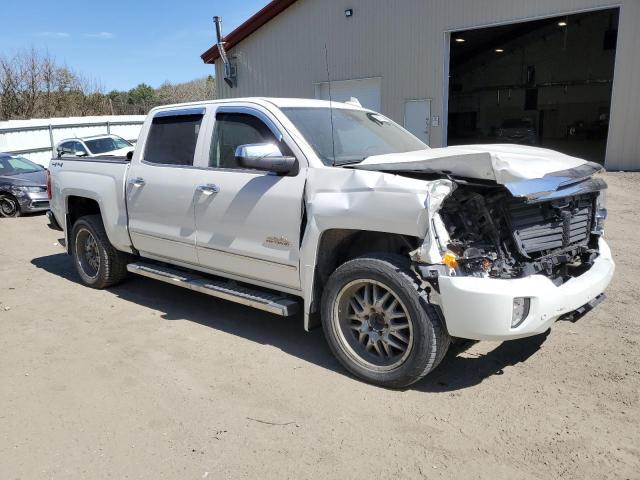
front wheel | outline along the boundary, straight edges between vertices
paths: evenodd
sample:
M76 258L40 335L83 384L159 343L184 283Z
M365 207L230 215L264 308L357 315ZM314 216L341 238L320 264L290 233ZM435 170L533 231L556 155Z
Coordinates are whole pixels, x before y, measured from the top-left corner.
M128 256L124 253L117 250L110 243L104 228L100 215L83 216L74 224L70 240L72 241L71 248L75 266L82 281L87 286L98 289L103 289L121 282L127 275L126 265Z
M373 255L354 259L340 266L330 277L322 298L322 322L325 336L333 353L346 369L365 381L389 388L403 388L421 379L436 367L444 356L450 343L450 339L437 313L429 303L425 292L421 290L403 257L392 255Z
M0 194L0 217L10 218L17 217L21 216L21 212L19 204L16 198L9 194Z

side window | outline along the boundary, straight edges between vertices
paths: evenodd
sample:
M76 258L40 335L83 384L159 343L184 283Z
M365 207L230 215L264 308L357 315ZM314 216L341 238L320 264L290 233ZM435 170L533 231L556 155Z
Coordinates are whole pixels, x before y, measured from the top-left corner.
M284 142L278 142L271 130L259 119L253 115L242 113L217 113L212 138L209 163L209 167L235 169L241 168L235 160L235 149L241 145L263 143L272 143L277 144L284 156L292 154Z
M155 117L152 121L145 147L144 158L148 162L160 164L189 166L193 165L196 146L201 124L203 118L203 114L188 114L184 115L164 116Z

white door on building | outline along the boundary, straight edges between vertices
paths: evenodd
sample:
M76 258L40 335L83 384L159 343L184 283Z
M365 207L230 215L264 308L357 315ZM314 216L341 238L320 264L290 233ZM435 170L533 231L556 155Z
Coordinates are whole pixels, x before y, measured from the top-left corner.
M426 144L429 145L430 141L431 104L431 99L420 99L418 100L409 100L405 102L404 127L410 132Z
M381 108L381 77L371 78L336 81L331 81L331 97L334 101L343 102L349 101L351 97L357 98L361 105L365 108L380 112ZM329 86L328 82L315 84L315 95L317 99L329 100Z

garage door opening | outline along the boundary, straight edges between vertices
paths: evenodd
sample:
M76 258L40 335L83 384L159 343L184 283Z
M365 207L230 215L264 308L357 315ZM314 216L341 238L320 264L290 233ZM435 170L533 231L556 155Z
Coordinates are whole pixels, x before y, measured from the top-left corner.
M539 20L451 33L447 144L452 145L479 143L518 143L550 148L593 161L604 162L609 122L619 11L615 8Z

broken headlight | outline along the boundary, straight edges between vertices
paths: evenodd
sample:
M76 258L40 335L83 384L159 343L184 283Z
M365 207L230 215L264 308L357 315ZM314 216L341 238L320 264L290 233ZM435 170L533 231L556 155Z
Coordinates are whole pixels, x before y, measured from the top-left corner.
M604 232L604 223L607 217L608 213L606 207L606 190L601 190L598 195L596 202L596 210L595 212L592 233L598 235L602 235Z

